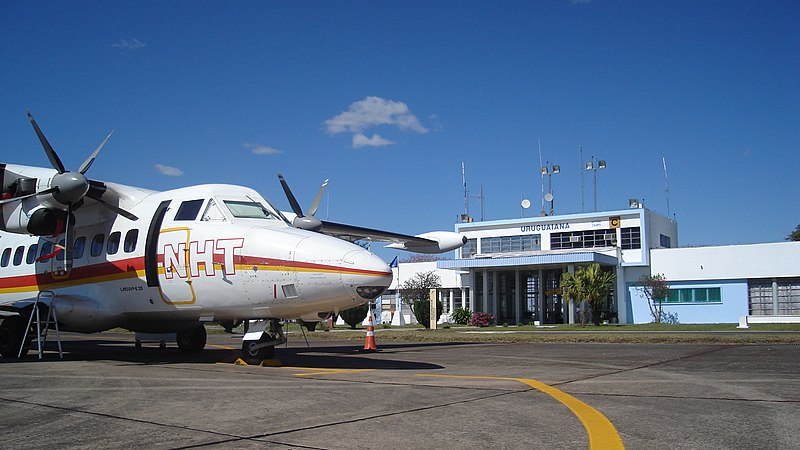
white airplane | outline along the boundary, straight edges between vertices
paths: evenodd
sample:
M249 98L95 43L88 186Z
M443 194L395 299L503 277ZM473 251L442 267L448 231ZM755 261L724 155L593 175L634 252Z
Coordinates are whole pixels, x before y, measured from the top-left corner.
M412 236L323 221L314 217L325 183L305 215L282 176L278 175L294 212L284 214L253 189L230 185L201 185L160 192L89 179L85 175L111 134L102 142L76 172L67 170L31 115L27 114L53 169L0 163L0 319L0 355L7 357L24 357L33 338L34 306L57 318L58 330L91 333L118 327L145 333L175 333L179 349L189 352L201 351L206 343L205 322L252 321L242 343L243 356L252 361L272 358L275 346L287 341L280 321L287 319L317 321L380 296L392 282L392 271L385 261L350 241L365 239L391 243L391 247L424 253L439 253L455 249L466 243L466 238L454 232L436 232Z

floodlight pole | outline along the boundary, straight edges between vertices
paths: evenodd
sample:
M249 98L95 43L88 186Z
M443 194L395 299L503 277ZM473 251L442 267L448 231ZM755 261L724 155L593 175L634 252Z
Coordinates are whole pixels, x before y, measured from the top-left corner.
M606 161L604 160L596 159L592 154L591 160L585 163L585 170L593 172L593 180L594 202L594 212L598 211L597 210L597 170L606 168Z

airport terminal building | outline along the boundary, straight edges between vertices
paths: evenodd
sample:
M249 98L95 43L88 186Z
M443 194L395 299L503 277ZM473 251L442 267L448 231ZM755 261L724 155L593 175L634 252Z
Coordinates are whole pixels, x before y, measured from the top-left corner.
M603 309L603 319L613 323L647 323L652 321L647 301L637 288L641 275L664 275L670 287L670 296L663 304L663 309L682 323L735 323L743 316L779 316L800 319L800 241L763 244L679 248L676 222L636 204L634 208L624 210L456 224L455 230L468 238L467 245L456 251L453 259L422 263L401 263L395 274L395 283L384 296L383 311L395 310L397 303L392 293L416 272L435 270L442 280L439 296L445 307L444 322L454 308L466 308L495 315L497 324L540 324L573 323L577 321L577 307L562 300L559 283L562 274L594 263L615 275L615 282ZM404 311L407 324L411 311Z

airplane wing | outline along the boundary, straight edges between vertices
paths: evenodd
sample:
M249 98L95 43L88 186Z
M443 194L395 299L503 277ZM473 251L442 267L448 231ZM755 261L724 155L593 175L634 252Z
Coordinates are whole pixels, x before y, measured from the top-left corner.
M443 253L461 247L466 243L466 237L454 232L446 232L442 231L426 233L414 236L350 225L326 221L321 221L322 225L319 232L350 241L365 240L391 243L388 247L420 253Z

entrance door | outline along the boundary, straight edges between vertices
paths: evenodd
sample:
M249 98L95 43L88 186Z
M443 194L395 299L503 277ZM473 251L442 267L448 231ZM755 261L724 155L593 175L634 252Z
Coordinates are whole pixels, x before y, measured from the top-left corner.
M191 264L189 246L191 230L187 227L162 228L158 241L158 255L160 260L158 266L159 290L163 301L170 304L193 304L197 299L192 285Z

